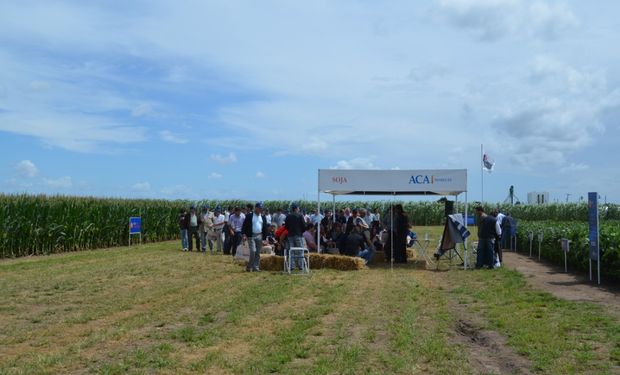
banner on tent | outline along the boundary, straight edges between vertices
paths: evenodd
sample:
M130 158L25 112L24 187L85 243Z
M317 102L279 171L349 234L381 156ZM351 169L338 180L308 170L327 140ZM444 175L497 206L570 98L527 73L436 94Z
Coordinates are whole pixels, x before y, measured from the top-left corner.
M427 170L355 170L319 169L319 190L333 194L389 194L393 193L422 194L455 195L467 191L467 169Z

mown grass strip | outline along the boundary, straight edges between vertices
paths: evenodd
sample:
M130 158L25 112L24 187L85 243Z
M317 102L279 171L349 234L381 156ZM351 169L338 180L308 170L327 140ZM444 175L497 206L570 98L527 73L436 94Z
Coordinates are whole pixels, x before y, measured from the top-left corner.
M472 313L485 317L489 328L500 332L508 338L508 343L520 353L531 359L535 371L553 374L561 373L606 372L619 369L620 363L620 325L616 319L606 313L601 306L590 303L561 300L545 292L538 291L528 286L523 276L516 271L504 269L490 271L486 270L453 273L450 282L452 286L451 294Z

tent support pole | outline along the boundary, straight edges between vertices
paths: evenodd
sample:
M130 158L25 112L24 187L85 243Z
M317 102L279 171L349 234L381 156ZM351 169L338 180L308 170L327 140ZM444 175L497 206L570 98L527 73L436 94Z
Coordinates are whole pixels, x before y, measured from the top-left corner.
M394 260L393 256L394 244L394 218L393 214L394 198L394 194L392 198L392 203L390 206L390 214L391 218L390 223L391 228L390 237L391 251L390 256L390 260L391 270L393 273L393 264Z
M321 246L320 238L321 234L321 221L319 221L317 225L317 239L316 243L317 247L317 253L322 253ZM319 187L317 194L317 214L320 219L321 212L320 209L321 206L320 203L320 189Z
M467 228L468 224L468 194L466 190L465 193L465 205L464 210L465 218L464 223L465 221L465 228ZM468 266L468 262L467 243L468 239L466 238L465 237L464 244L464 253L465 257L464 264L464 269L467 270Z

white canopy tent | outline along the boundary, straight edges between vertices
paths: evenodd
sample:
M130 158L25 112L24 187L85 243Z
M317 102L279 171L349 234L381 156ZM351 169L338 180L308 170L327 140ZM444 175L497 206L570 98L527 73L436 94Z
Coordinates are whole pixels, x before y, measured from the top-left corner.
M403 195L431 195L454 196L456 202L460 193L465 193L465 217L467 217L467 169L417 170L356 170L318 169L318 213L321 209L320 195L323 193L331 194L335 208L335 195L386 195L390 196ZM317 236L317 244L320 250L320 225L318 225ZM465 268L467 268L467 257L465 257Z

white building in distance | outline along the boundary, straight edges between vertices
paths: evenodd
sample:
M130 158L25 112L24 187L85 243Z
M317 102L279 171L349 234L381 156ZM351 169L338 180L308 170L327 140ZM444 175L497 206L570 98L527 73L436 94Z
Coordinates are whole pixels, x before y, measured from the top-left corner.
M538 205L542 205L550 203L549 202L549 193L547 192L529 192L528 195L528 204Z

